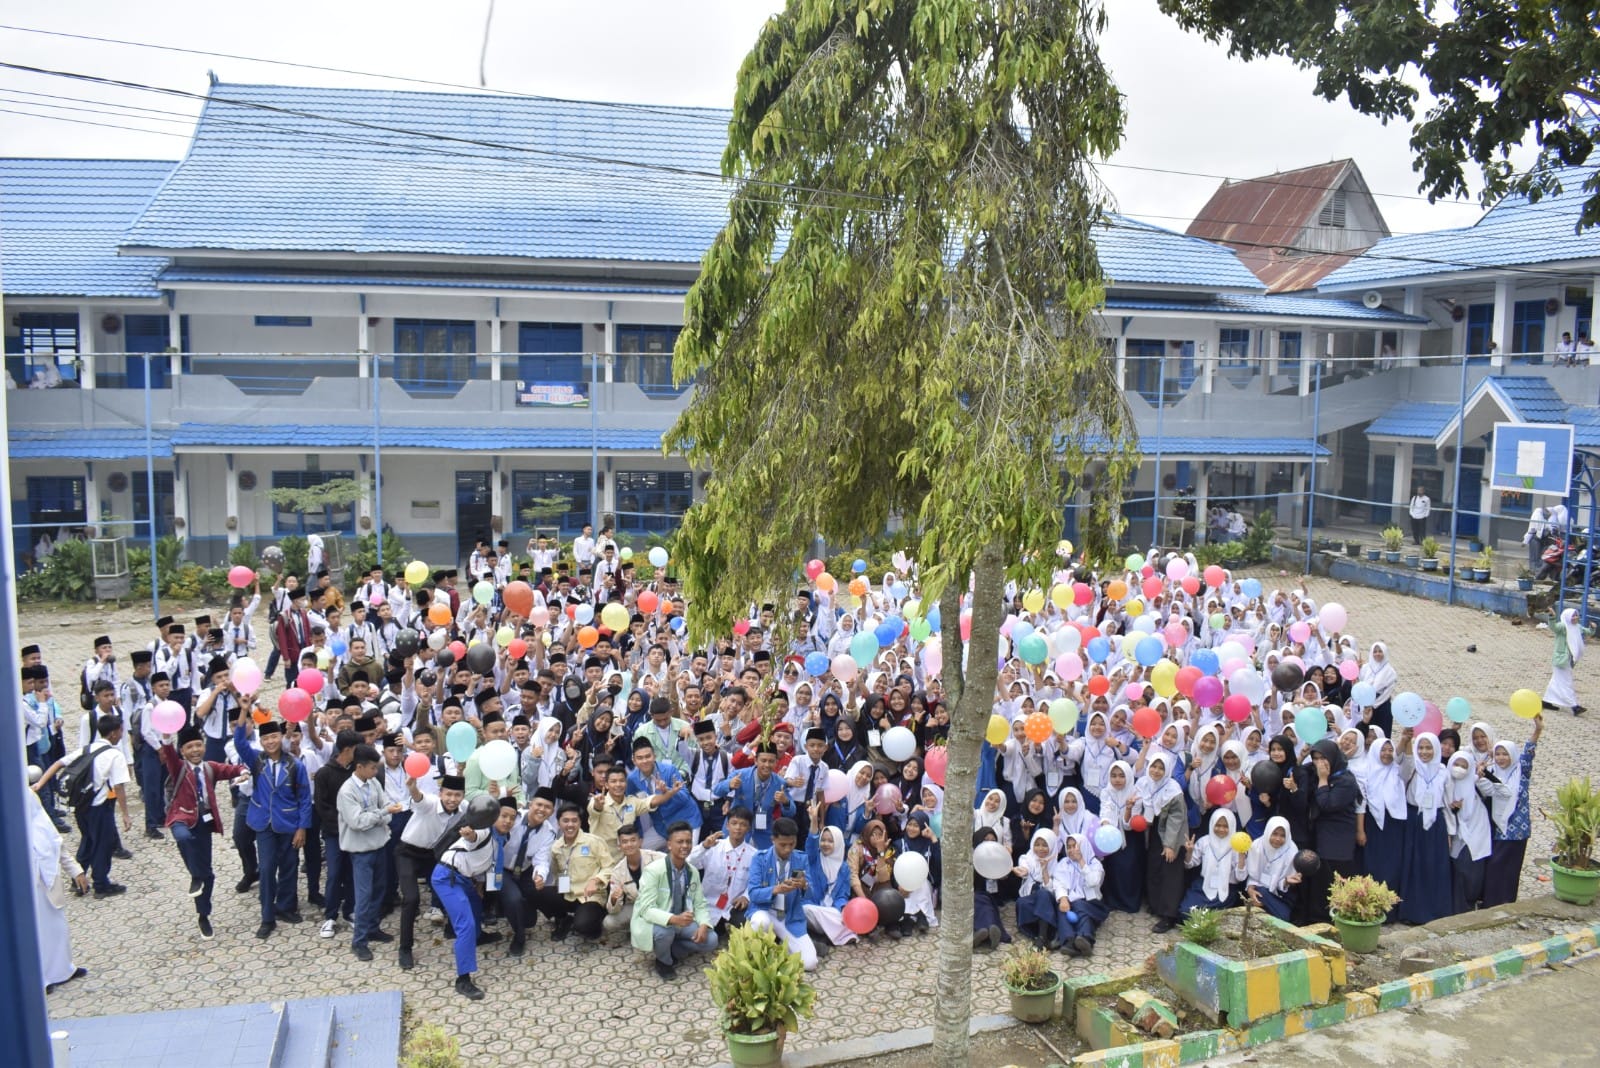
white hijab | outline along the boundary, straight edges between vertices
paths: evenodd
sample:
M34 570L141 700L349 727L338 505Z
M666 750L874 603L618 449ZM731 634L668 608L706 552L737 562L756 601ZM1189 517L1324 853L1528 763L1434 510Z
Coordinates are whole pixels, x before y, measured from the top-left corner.
M1159 761L1163 767L1164 775L1158 783L1147 774L1140 778L1135 788L1137 801L1136 810L1152 823L1158 818L1163 808L1173 800L1182 797L1182 791L1169 771L1173 762L1170 756L1162 752L1152 756L1147 764L1147 769Z
M1368 817L1374 820L1378 828L1385 829L1387 818L1405 820L1407 787L1400 774L1400 767L1392 741L1380 733L1380 740L1370 747L1363 763L1365 771L1364 778L1358 775L1358 782L1362 782L1366 798ZM1384 748L1390 749L1392 759L1390 764L1384 765L1380 759Z
M1440 746L1436 735L1425 732L1414 737L1412 753L1413 771L1407 787L1407 801L1419 809L1424 830L1431 829L1435 819L1445 804L1450 780L1449 774L1440 762ZM1418 745L1424 740L1430 741L1433 755L1431 760L1425 763L1417 756Z
M1458 751L1449 759L1452 770L1458 764L1466 770L1465 777L1458 780L1452 775L1448 776L1447 799L1451 805L1460 801L1459 809L1446 807L1447 826L1451 829L1451 857L1457 857L1465 846L1474 862L1488 858L1492 845L1489 814L1476 789L1474 760L1465 751Z
M1204 837L1197 839L1195 847L1203 886L1207 897L1218 902L1226 899L1236 870L1241 859L1233 848L1231 840L1237 826L1233 813L1226 809L1217 809L1206 816ZM1213 831L1218 819L1226 821L1228 829L1227 835L1219 840Z
M1128 800L1136 796L1136 782L1131 766L1126 760L1116 760L1108 770L1100 802L1101 819L1125 830L1124 808ZM1124 776L1124 786L1119 789L1110 785L1110 770L1120 768Z
M1498 764L1492 764L1492 770L1501 780L1501 788L1509 796L1503 797L1496 796L1492 800L1491 811L1494 824L1503 836L1507 833L1509 820L1519 803L1522 778L1522 770L1519 755L1510 742L1501 740L1494 743L1492 752L1504 749L1511 758L1509 769L1500 769Z
M1576 666L1583 654L1584 648L1584 638L1582 626L1577 619L1577 610L1573 608L1568 608L1561 613L1560 620L1565 629L1565 635L1572 665Z
M1059 818L1057 829L1059 834L1069 836L1091 834L1099 824L1098 818L1088 811L1081 792L1072 787L1065 787L1060 792L1058 799L1058 810ZM1077 800L1077 811L1069 815L1065 811L1064 801L1069 793Z
M819 857L821 870L828 883L826 890L831 888L846 858L845 846L843 834L836 826L828 825L821 830L821 838L832 840L833 848L832 853L821 853Z
M865 804L871 793L872 789L870 772L873 767L869 761L861 760L852 765L847 773L849 782L846 798L846 811L852 811ZM867 786L858 786L856 781L862 768L868 769L869 775Z
M1278 816L1268 819L1263 835L1253 842L1246 858L1247 871L1249 882L1274 893L1281 893L1285 890L1287 876L1293 871L1293 861L1298 851L1286 818ZM1281 829L1285 836L1285 843L1280 849L1272 847L1270 840L1275 829Z
M988 790L974 813L974 832L986 828L994 829L1003 840L1007 835L1004 829L1007 822L1005 810L1005 794L999 789ZM999 797L1001 803L997 812L989 812L986 807L987 800L995 795Z

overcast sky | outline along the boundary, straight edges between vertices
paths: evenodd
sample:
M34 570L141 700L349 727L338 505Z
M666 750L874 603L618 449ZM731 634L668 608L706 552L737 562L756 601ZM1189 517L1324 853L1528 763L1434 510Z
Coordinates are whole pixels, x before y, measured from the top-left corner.
M1179 31L1149 0L1112 0L1104 52L1129 105L1125 145L1102 173L1122 212L1182 231L1218 184L1218 177L1156 174L1126 167L1160 167L1212 176L1250 177L1349 156L1357 160L1392 231L1407 232L1470 224L1481 212L1475 201L1430 205L1417 195L1405 126L1386 126L1312 95L1312 77L1283 60L1244 64L1228 60L1221 48ZM586 99L727 107L737 68L776 0L498 0L485 66L490 88ZM443 3L405 0L280 0L270 5L219 4L214 0L54 0L10 20L36 28L477 86L486 0ZM29 94L54 94L194 115L198 104L148 92L99 88L52 77L0 70L0 155L178 158L189 131L180 114L108 115L57 109L104 106ZM421 87L287 66L0 31L0 57L18 63L204 92L209 69L225 81L315 85ZM20 110L168 133L138 132L18 115Z

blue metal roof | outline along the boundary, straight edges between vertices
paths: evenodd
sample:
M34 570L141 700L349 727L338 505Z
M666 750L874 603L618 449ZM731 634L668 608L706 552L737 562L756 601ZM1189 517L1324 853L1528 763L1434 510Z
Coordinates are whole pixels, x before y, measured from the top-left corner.
M689 286L632 285L601 282L541 281L522 278L401 274L349 274L331 271L239 269L172 266L161 272L159 283L182 283L311 286L407 287L592 293L626 295L686 295Z
M1181 436L1162 438L1161 449L1164 458L1181 455L1205 457L1232 456L1263 456L1306 457L1311 454L1313 445L1311 438L1286 437L1238 438ZM1141 440L1140 447L1146 457L1154 457L1155 449L1152 440ZM1325 458L1332 454L1325 446L1315 444L1315 456Z
M146 455L146 437L144 429L33 430L12 428L8 433L9 455L12 460L55 459L103 460L141 458ZM150 452L154 457L167 458L172 457L172 446L166 431L154 431L150 438Z
M1490 376L1482 381L1469 402L1469 409L1480 393L1487 389L1493 389L1518 421L1534 423L1558 423L1566 420L1568 405L1546 378L1535 376Z
M1561 169L1558 173L1563 193L1531 203L1523 196L1504 197L1473 226L1386 238L1321 279L1317 289L1324 292L1364 288L1409 279L1474 270L1600 257L1600 231L1577 232L1575 228L1587 193L1583 186L1600 168L1588 166Z
M1368 426L1367 435L1427 441L1434 441L1453 420L1457 412L1457 405L1445 403L1401 401L1394 404Z
M382 426L379 443L386 448L424 448L454 451L502 451L539 449L588 450L594 440L601 450L660 451L662 434L661 430L600 428L596 440L588 428L554 428ZM372 446L372 427L362 425L304 424L220 424L185 422L170 433L173 447L195 448L202 447L368 448Z
M1235 290L1263 294L1266 288L1229 248L1127 217L1112 215L1106 225L1097 229L1095 237L1100 264L1112 287L1145 284L1177 285L1216 290Z
M1574 425L1574 445L1594 448L1600 446L1600 408L1588 406L1569 406L1566 421Z
M122 233L138 216L175 165L168 161L81 159L0 159L0 285L7 296L160 297L153 280L168 261L157 257L120 257L116 250Z
M1269 294L1218 294L1215 298L1192 301L1118 296L1114 291L1108 295L1105 306L1108 310L1193 312L1198 315L1226 317L1230 315L1268 316L1299 320L1340 319L1426 327L1428 320L1383 308L1370 309L1358 301Z

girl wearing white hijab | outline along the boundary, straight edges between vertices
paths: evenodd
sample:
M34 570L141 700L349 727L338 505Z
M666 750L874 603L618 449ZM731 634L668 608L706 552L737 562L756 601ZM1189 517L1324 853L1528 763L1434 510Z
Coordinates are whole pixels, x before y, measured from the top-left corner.
M1236 901L1235 883L1242 882L1247 874L1245 856L1234 849L1231 839L1236 830L1235 817L1229 809L1219 808L1206 815L1206 832L1200 837L1190 836L1185 847L1185 866L1200 868L1199 877L1190 887L1180 905L1180 917L1186 917L1195 908L1218 909L1231 907Z
M1017 903L1018 931L1031 936L1035 945L1042 948L1047 945L1055 928L1057 908L1052 872L1057 852L1057 836L1047 828L1035 832L1026 851L1013 871L1022 880Z
M808 881L803 908L808 927L825 937L834 946L856 941L860 937L843 923L842 909L851 897L850 869L846 863L847 851L842 832L837 827L824 826L820 834L812 833L807 842L807 863ZM813 825L821 821L820 801L813 817Z
M1006 815L1006 798L1004 792L998 789L991 789L985 795L983 800L974 812L973 831L988 828L994 830L1000 843L1011 852L1010 822Z
M1554 641L1552 660L1552 675L1543 696L1543 708L1552 710L1561 707L1569 707L1575 715L1582 715L1586 709L1579 701L1574 684L1573 669L1583 655L1586 637L1595 636L1595 627L1583 627L1577 618L1577 609L1569 608L1562 611L1559 618L1545 617Z
M1398 676L1389 659L1386 645L1382 642L1374 642L1370 648L1368 661L1360 668L1359 680L1370 683L1376 692L1369 722L1382 728L1386 736L1392 735L1393 723L1391 699L1398 687Z
M1052 948L1065 948L1069 956L1092 956L1097 928L1108 917L1108 910L1101 900L1101 888L1105 875L1103 864L1096 856L1089 835L1073 834L1066 837L1063 856L1055 862L1052 874L1057 902L1055 941Z
M1088 811L1081 793L1075 787L1066 787L1061 790L1057 800L1057 809L1055 821L1055 830L1060 840L1064 843L1067 837L1076 834L1092 835L1100 823L1098 816Z
M1159 918L1154 928L1155 933L1165 933L1177 925L1185 886L1184 863L1184 845L1189 831L1183 791L1167 770L1173 759L1165 753L1157 753L1148 760L1144 777L1139 779L1131 806L1131 815L1140 817L1148 826L1145 881L1149 912Z
M1447 789L1448 804L1445 811L1452 862L1452 906L1454 915L1477 909L1481 902L1486 871L1492 846L1490 816L1476 788L1476 781L1482 774L1470 755L1463 751L1451 756L1448 769L1450 780Z
M1394 743L1373 727L1375 741L1368 749L1358 780L1363 786L1366 808L1363 825L1366 839L1362 855L1364 872L1397 892L1403 878L1404 852L1408 814L1406 799L1407 787L1402 777Z
M1494 743L1492 763L1477 780L1476 788L1490 808L1492 849L1485 877L1483 906L1487 908L1517 900L1520 875L1531 826L1531 815L1528 798L1532 768L1537 742L1543 730L1543 714L1535 716L1532 737L1518 753L1512 743L1503 739Z
M1289 897L1293 888L1301 883L1301 874L1292 866L1299 849L1291 836L1288 820L1283 817L1273 817L1267 821L1264 834L1253 842L1246 856L1246 891L1253 901L1279 920L1290 921L1293 910Z
M871 816L867 809L872 790L873 766L869 761L861 760L852 765L847 772L848 782L847 794L842 803L844 811L844 830L847 841L855 837Z
M66 914L66 873L82 892L88 889L88 881L81 866L62 851L62 840L35 792L26 790L29 819L29 837L31 857L31 880L42 973L47 994L58 985L88 975L87 969L73 966L71 942Z
M1446 806L1450 775L1441 763L1439 741L1433 733L1423 733L1408 741L1403 735L1401 743L1401 776L1406 779L1408 809L1401 885L1397 891L1402 897L1397 916L1412 925L1424 924L1450 914L1452 895L1446 822L1442 817Z
M1106 787L1101 798L1101 822L1116 827L1124 832L1125 843L1123 848L1105 856L1103 862L1106 877L1102 887L1102 898L1110 909L1135 914L1141 909L1146 851L1146 835L1144 831L1133 831L1129 824L1129 810L1135 799L1135 779L1130 763L1117 759L1108 770Z

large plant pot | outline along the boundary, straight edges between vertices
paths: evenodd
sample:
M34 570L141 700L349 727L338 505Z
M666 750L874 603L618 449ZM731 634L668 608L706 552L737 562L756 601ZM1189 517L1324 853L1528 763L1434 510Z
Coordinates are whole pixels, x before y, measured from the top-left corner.
M1386 551L1383 553L1385 562L1392 564L1397 564L1401 562L1402 553L1399 551Z
M1367 560L1370 562L1378 562L1380 559L1382 550L1374 549L1366 551Z
M1022 1022L1036 1024L1049 1022L1054 1017L1056 998L1062 982L1060 976L1051 971L1052 984L1047 987L1037 990L1023 990L1004 984L1010 999L1011 1015Z
M780 1030L761 1034L741 1034L725 1031L730 1063L736 1066L748 1066L752 1068L769 1068L781 1064L784 1033Z
M1407 554L1404 559L1405 564L1407 567L1415 569L1419 566L1420 558L1418 554Z
M1436 558L1426 558L1421 561L1422 569L1426 572L1431 572L1438 571L1440 566L1440 561Z
M1345 547L1346 557L1354 559L1359 558L1361 551L1361 547L1357 544L1346 543Z
M1335 913L1330 916L1340 938L1340 942L1346 950L1359 953L1371 953L1377 949L1384 920L1366 921L1345 920Z
M1522 592L1531 592L1533 585L1532 579L1528 578L1517 578L1517 589Z
M1600 888L1600 868L1585 870L1570 869L1552 861L1552 880L1555 897L1559 900L1583 906L1589 905L1593 903Z
M1472 568L1472 577L1474 581L1481 583L1487 583L1490 579L1490 569Z

